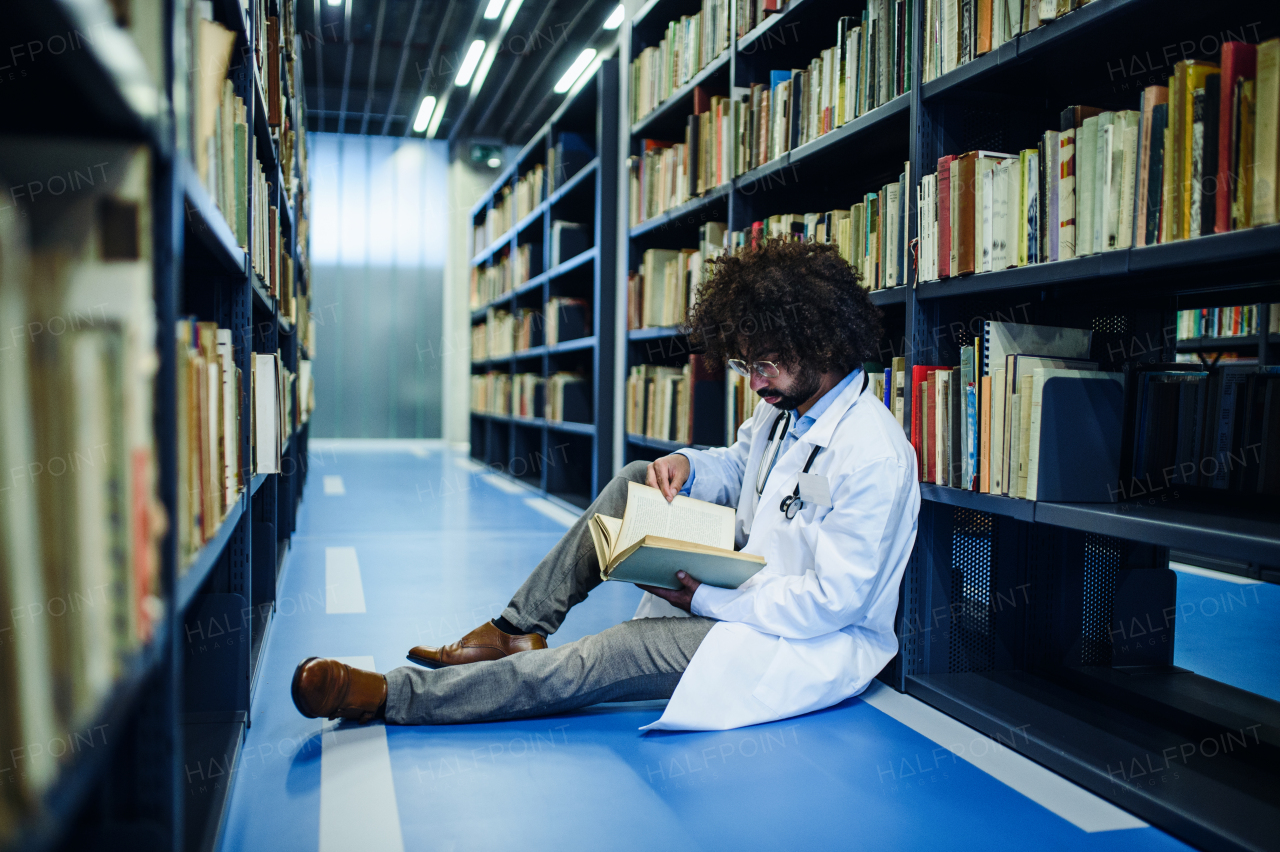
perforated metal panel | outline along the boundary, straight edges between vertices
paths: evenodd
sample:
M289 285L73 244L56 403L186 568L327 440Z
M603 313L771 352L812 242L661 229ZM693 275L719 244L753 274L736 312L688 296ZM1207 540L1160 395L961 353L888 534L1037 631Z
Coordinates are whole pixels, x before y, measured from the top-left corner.
M1086 665L1111 665L1112 650L1110 629L1114 612L1114 603L1117 573L1123 561L1125 542L1101 534L1085 533L1085 544L1081 664Z
M997 532L993 517L986 513L957 508L952 534L951 615L953 620L949 644L949 672L989 671L993 668L994 636L992 625L992 582Z

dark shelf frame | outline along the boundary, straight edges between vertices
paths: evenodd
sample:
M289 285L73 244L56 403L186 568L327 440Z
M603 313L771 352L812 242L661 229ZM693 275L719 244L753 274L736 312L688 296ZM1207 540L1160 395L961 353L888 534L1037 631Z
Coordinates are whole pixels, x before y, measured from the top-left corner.
M1175 717L1191 727L1211 725L1212 706L1252 706L1232 688L1192 674L1160 671L1151 683L1195 683L1207 706L1191 708L1172 686L1142 696L1099 686L1081 671L1083 618L1104 619L1085 599L1085 570L1102 597L1116 592L1097 576L1165 578L1169 549L1211 553L1240 563L1249 576L1275 582L1280 572L1280 522L1263 508L1242 507L1194 489L1167 501L1084 504L1035 502L923 484L919 533L901 590L898 631L903 650L880 678L948 713L1198 847L1216 850L1280 849L1280 836L1255 830L1277 818L1275 804L1247 794L1225 799L1199 779L1201 796L1120 789L1096 766L1096 736L1107 735L1114 751L1160 740ZM649 247L688 248L699 223L715 218L737 231L764 214L831 208L829 186L788 187L786 208L769 209L768 188L791 178L797 165L854 164L841 175L842 185L857 184L865 159L901 155L911 163L907 239L916 238L916 188L941 155L997 146L996 139L1051 127L1023 128L1018 99L1000 96L1040 74L1055 80L1049 103L1032 107L1050 112L1095 96L1077 80L1057 74L1063 60L1101 36L1121 56L1120 44L1146 45L1154 37L1125 23L1160 15L1162 39L1179 26L1176 11L1154 0L1096 0L930 82L921 84L923 15L916 3L910 92L701 196L626 231L628 258L619 271L618 292L626 293L626 268L637 269L640 254ZM1170 327L1178 308L1280 301L1280 225L1115 251L1062 261L871 291L871 302L884 308L889 337L900 334L909 372L913 363L958 364L960 342L938 342L934 331L960 319L1027 303L1037 316L1014 321L1073 325L1098 304L1133 304L1130 328L1144 332ZM730 84L747 85L753 54L791 24L821 28L832 11L815 0L794 0L731 45ZM970 598L952 601L956 589L985 589L993 603L1004 588L1030 582L1028 604L1006 613L919 630L928 613L971 605ZM1171 361L1177 351L1257 350L1259 363L1275 365L1280 335L1177 341L1164 334L1154 355ZM647 37L680 11L675 0L650 0L621 44L627 61L637 54L631 34L639 27ZM681 340L679 328L624 329L628 359L669 358L644 351L647 341ZM682 445L625 433L626 460L675 450ZM630 129L634 140L684 107L684 90ZM1016 708L986 699L998 678L1025 680ZM1217 32L1206 20L1228 25L1228 11L1197 7L1196 32ZM1151 606L1157 597L1131 594L1114 606ZM1030 736L1009 741L1009 730L1031 722ZM1126 729L1095 724L1123 714ZM1127 89L1110 100L1137 101ZM1259 327L1268 328L1264 304Z
M591 304L591 334L549 345L543 344L500 357L471 362L473 374L496 371L512 374L530 372L545 377L568 365L589 369L591 424L474 412L470 416L472 458L493 470L506 473L549 500L556 493L574 494L588 502L612 475L615 328L612 321L616 296L612 283L616 266L617 161L619 113L618 60L605 59L592 80L564 102L471 210L472 234L503 190L536 163L544 163L561 129L582 132L585 113L593 110L596 156L543 198L527 216L472 258L473 266L482 266L506 248L514 252L523 237L535 235L530 241L541 254L536 267L544 270L491 302L471 310L471 324L483 322L490 308L514 309L537 302L542 308L561 286L587 297ZM553 214L568 205L575 209L592 208L593 246L551 267Z
M106 39L100 27L113 27L107 5L53 0L14 8L13 38L72 32L101 33L62 55L41 57L48 69L69 82L66 109L93 122L92 132L44 129L45 134L128 140L150 149L152 248L158 369L154 385L157 494L171 522L159 549L159 589L165 611L149 639L124 662L122 672L93 715L93 724L112 732L105 742L83 750L60 767L57 777L4 847L33 851L117 844L127 837L150 848L209 850L218 842L226 796L194 806L182 767L206 740L186 727L222 718L218 759L230 748L234 761L247 726L258 655L196 655L220 660L205 666L188 654L189 629L221 603L240 602L225 612L234 622L246 604L258 614L246 628L260 650L274 605L281 556L286 552L306 474L307 424L290 436L281 474L254 475L244 470L245 485L213 535L180 571L176 531L177 465L174 327L178 317L190 314L232 330L235 364L247 377L250 352L280 352L286 367L297 373L301 348L253 271L225 216L199 179L188 153L178 148L177 124L167 94L185 69L169 67L166 80L145 84L128 75L141 58L130 37ZM301 171L285 176L266 117L263 79L251 58L255 32L235 0L214 0L214 16L235 31L238 50L228 76L246 105L254 145L267 173L269 200L280 210L282 240L293 255L300 291L307 289L305 254L296 243L298 219L284 188ZM209 686L230 705L207 708L189 692L193 679ZM136 108L136 94L147 91L154 97L155 115ZM160 54L168 56L174 27L161 28ZM248 459L248 416L242 418L241 455ZM27 124L38 132L47 118L32 115Z

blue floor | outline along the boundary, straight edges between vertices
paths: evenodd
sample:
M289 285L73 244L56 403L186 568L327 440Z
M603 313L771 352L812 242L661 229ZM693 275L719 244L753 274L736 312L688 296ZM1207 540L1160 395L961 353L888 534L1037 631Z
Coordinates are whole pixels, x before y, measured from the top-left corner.
M1204 676L1280 701L1280 643L1275 641L1275 633L1280 621L1280 586L1264 583L1238 584L1221 579L1180 572L1177 576L1178 613L1174 626L1174 663Z
M823 712L732 732L643 734L636 729L660 715L660 704L612 705L544 719L436 728L385 728L403 847L409 850L730 850L930 848L959 849L1187 849L1162 831L1149 827L1087 833L974 766L939 753L936 743L857 698ZM320 835L322 722L300 717L288 697L292 670L304 656L372 656L380 671L401 665L410 645L450 641L500 612L514 589L564 531L564 525L526 505L527 494L509 494L459 464L462 456L447 450L375 451L328 448L312 453L308 485L252 705L252 722L234 778L220 848L228 852L313 852L327 847ZM552 646L600 630L632 615L640 592L630 585L609 583L572 612ZM326 614L325 547L355 547L367 606L363 614ZM325 475L341 476L345 495L324 494Z

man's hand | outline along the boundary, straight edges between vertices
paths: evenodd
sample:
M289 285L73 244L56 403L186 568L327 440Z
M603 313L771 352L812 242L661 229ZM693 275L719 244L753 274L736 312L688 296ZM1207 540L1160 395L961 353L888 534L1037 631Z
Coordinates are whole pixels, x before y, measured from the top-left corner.
M691 612L691 602L696 591L702 583L694 579L685 572L680 571L675 575L684 588L678 590L674 590L637 584L642 589L665 600L674 606L687 612Z
M678 454L672 454L660 458L648 465L646 479L646 484L659 489L670 503L683 486L690 473L690 463L686 456Z

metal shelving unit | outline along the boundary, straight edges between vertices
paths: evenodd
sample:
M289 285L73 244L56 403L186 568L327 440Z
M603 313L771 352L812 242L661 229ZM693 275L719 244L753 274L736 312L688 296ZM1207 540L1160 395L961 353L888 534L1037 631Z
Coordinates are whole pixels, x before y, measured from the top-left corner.
M1131 762L1181 743L1203 741L1255 723L1270 731L1280 722L1280 704L1171 665L1179 624L1160 615L1178 604L1168 551L1211 554L1239 564L1241 573L1275 583L1280 562L1280 510L1263 499L1242 503L1225 494L1178 487L1102 505L1035 502L923 484L918 539L902 588L898 629L903 651L880 677L1197 847L1215 850L1280 849L1280 781L1269 743L1208 759L1202 753L1183 754L1172 773L1132 774ZM1277 301L1280 226L1271 226L919 284L906 295L908 364L958 365L960 347L973 344L985 318L1093 329L1093 359L1110 371L1140 361L1173 361L1177 352L1236 350L1241 339L1175 341L1178 309ZM1096 0L915 89L911 126L912 175L932 174L940 156L978 149L1014 152L1034 146L1040 133L1058 126L1059 110L1074 104L1132 110L1144 85L1164 82L1162 75L1124 86L1109 78L1103 57L1141 55L1188 33L1222 31L1238 18L1259 22L1258 40L1275 36L1278 22L1261 3L1177 4L1177 11L1150 0ZM1276 363L1268 337L1249 340L1263 365ZM1135 617L1154 627L1141 643L1130 636ZM1074 62L1080 74L1056 74L1061 62Z
M221 211L197 176L179 129L186 116L177 114L169 94L185 84L187 57L174 41L181 29L168 9L156 27L158 43L142 43L116 25L117 9L103 0L48 0L15 8L10 23L13 39L36 44L74 32L94 34L61 54L40 56L41 73L8 88L0 132L147 145L151 153L150 237L154 266L157 375L152 403L158 467L157 495L171 523L160 547L159 591L164 611L149 641L130 656L91 722L100 739L60 765L57 778L0 848L28 850L119 847L207 851L216 843L229 784L246 727L257 656L273 610L280 559L287 549L306 472L307 425L292 434L280 474L254 476L243 470L244 488L210 539L183 565L172 520L177 518L177 408L174 339L177 319L193 315L232 330L235 363L248 381L250 352L279 352L286 366L297 372L298 335L280 316L276 300L268 297ZM263 82L252 59L256 34L235 0L214 0L213 16L236 35L237 51L229 76L246 106L258 154L267 172L271 200L281 211L281 237L293 255L300 292L306 289L305 249L297 244L298 213L289 199L273 129L268 126ZM214 621L226 625L235 640L202 641ZM249 459L249 415L241 416L241 458ZM165 78L157 82L146 57L157 58ZM226 773L218 782L206 774L212 760ZM281 15L284 4L269 0L271 15ZM50 97L60 103L55 115L46 110Z
M472 246L472 266L483 269L503 256L513 257L519 245L530 245L534 274L495 300L472 308L471 324L483 322L490 307L514 312L518 308L544 308L553 296L582 297L591 304L590 334L551 345L540 344L510 355L472 362L472 372L535 373L544 378L560 370L581 372L589 385L591 421L582 423L471 412L471 455L478 461L518 479L536 491L575 510L586 506L613 473L614 321L615 292L612 284L616 261L617 192L618 60L604 60L591 80L572 93L470 212L473 226L482 224L500 193L539 163L544 165L561 132L574 132L593 142L595 156L570 175L563 175L526 216L486 246ZM591 223L592 246L552 267L552 224L556 219Z
M909 156L909 127L917 105L909 91L839 127L664 212L627 228L626 267L639 269L644 251L653 248L675 249L696 247L700 225L709 221L724 221L732 231L748 230L753 222L774 214L845 208L897 178ZM838 18L861 11L824 0L793 0L741 38L732 38L737 22L730 21L730 46L644 117L630 125L627 154L640 154L643 138L683 143L687 116L692 114L694 89L699 86L709 94L729 94L732 88L768 81L770 69L801 67L822 50L835 44ZM691 344L677 327L626 329L626 369L643 364L681 365L687 362ZM702 6L693 0L654 0L631 21L624 36L622 51L630 62L665 36L667 22L697 12ZM719 445L729 439L727 418L729 382L722 389L704 381L695 392L704 398L694 404L693 441ZM903 354L905 323L912 288L906 285L870 292L872 302L884 310L884 361ZM624 432L622 461L650 460L685 445ZM626 299L626 277L618 282L619 299ZM708 392L721 398L711 405L705 397ZM628 216L629 206L625 201L619 215ZM909 224L909 237L914 235L914 219ZM624 92L624 110L630 97Z

